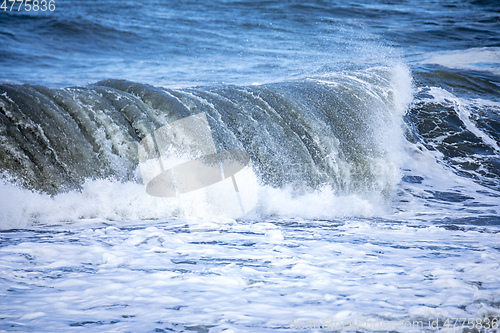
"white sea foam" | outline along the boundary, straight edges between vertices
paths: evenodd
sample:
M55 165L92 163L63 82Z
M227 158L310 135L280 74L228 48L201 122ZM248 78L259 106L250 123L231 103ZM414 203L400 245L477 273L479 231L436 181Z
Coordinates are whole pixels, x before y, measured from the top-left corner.
M111 220L115 221L145 219L155 219L175 216L177 207L173 202L147 195L142 185L130 182L126 183L108 180L93 180L85 183L82 190L59 194L52 197L42 193L36 193L5 182L0 184L1 206L1 229L25 227L30 227L34 225L49 225L71 223L93 219L100 221Z
M1 229L26 228L42 225L52 225L112 221L157 220L173 218L189 218L207 220L241 215L237 194L234 190L232 182L229 178L219 184L174 198L159 198L148 195L143 185L132 182L122 182L110 180L94 180L86 182L81 191L73 191L52 196L41 193L36 193L5 182L0 183L0 225ZM329 218L349 216L363 216L367 217L386 213L388 208L378 195L339 195L327 186L314 192L299 195L291 188L279 189L259 185L253 173L245 172L237 178L243 205L247 209L243 219L262 218L268 216L314 218ZM257 194L258 203L254 201L253 192Z
M236 177L245 209L245 220L271 217L284 218L327 219L349 217L391 217L395 208L399 218L411 219L424 213L431 216L453 214L454 209L462 209L462 204L427 200L432 197L431 191L459 193L469 196L482 203L484 207L466 208L469 214L485 213L491 214L499 210L492 196L477 193L485 189L471 180L458 176L439 162L444 158L437 152L427 151L424 147L411 144L404 140L400 124L401 118L412 96L411 77L406 66L395 66L390 77L391 83L385 92L375 94L393 94L384 119L378 119L378 126L385 126L384 135L377 139L382 141L386 149L387 158L374 163L374 169L379 170L378 176L381 182L387 182L389 188L395 189L392 193L381 193L377 191L361 193L341 193L326 185L312 191L301 193L290 187L276 188L261 185L251 169L246 168ZM91 221L115 221L160 220L175 218L206 220L241 216L241 210L231 180L227 179L216 186L182 195L178 198L158 198L147 195L143 185L132 182L122 182L110 180L88 180L81 190L51 196L26 190L6 182L0 184L1 206L0 228L4 229L48 225L83 223ZM432 88L428 91L432 97L428 102L439 103L458 103L466 108L468 104L440 88ZM407 174L423 177L423 184L400 183L402 169ZM470 130L494 147L492 140L469 120L466 124ZM326 83L336 81L331 77L339 74L329 74ZM405 204L393 204L403 197ZM386 188L382 185L376 185L375 189ZM470 115L463 113L462 117L469 119ZM386 69L374 68L374 72ZM258 201L254 201L254 192ZM367 76L373 78L373 73Z
M421 177L421 182L411 183L402 181L399 186L400 194L396 199L402 202L394 204L398 211L393 217L405 220L419 220L430 221L434 219L457 218L457 211L460 218L464 217L493 216L500 214L500 203L495 192L475 182L471 179L458 175L448 166L443 163L443 156L440 152L427 150L423 145L407 143L404 161L402 165L405 175ZM439 193L451 195L452 199L439 200ZM455 195L457 200L452 200Z

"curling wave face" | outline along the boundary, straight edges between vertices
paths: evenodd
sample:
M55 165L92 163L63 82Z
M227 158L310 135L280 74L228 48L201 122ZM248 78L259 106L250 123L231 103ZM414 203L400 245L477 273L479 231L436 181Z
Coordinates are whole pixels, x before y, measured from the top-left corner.
M57 89L26 85L4 85L0 87L1 135L0 153L2 157L0 168L19 180L27 188L54 194L81 187L86 179L113 178L126 181L135 179L137 164L137 143L146 135L161 126L190 115L202 112L207 113L217 147L221 149L243 149L249 153L255 165L255 171L264 184L279 187L289 185L300 191L327 185L342 193L371 192L389 193L398 180L397 143L401 141L400 120L411 97L410 76L405 67L381 68L324 75L303 80L258 86L225 86L176 90L160 88L126 81L108 80L85 87Z
M252 86L217 86L180 89L170 89L119 80L108 80L84 87L57 89L27 85L0 85L0 155L0 167L4 175L1 194L7 198L2 207L4 227L87 219L125 220L218 216L217 212L210 212L209 202L198 204L196 210L180 210L176 202L148 196L143 187L138 165L137 144L154 130L194 114L206 113L217 150L242 150L249 154L253 164L252 172L240 186L259 189L258 214L286 217L327 218L342 216L373 216L396 210L412 215L426 211L461 210L472 216L495 214L499 172L498 159L500 106L498 102L481 96L480 92L496 89L494 81L429 69L418 69L413 79L405 66L382 66L361 70L343 71L313 76L299 80ZM442 84L443 75L455 79L451 87Z

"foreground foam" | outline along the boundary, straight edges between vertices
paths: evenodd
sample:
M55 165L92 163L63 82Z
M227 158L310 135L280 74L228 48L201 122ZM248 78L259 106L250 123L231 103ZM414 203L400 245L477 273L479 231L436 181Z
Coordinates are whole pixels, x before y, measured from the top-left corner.
M485 322L500 316L497 305L500 298L500 255L495 248L499 226L449 228L445 225L430 225L356 219L325 221L293 219L268 220L264 222L221 220L216 224L194 224L188 220L173 220L162 222L138 222L105 227L79 228L52 227L33 231L16 231L2 234L0 265L10 268L4 272L0 285L7 293L1 296L0 309L3 314L0 329L36 330L40 332L92 330L97 331L115 331L194 330L210 332L234 331L240 332L288 330L316 322L325 325L346 321L379 323L383 321L395 329L406 322L420 322L428 329L431 321L439 320L440 328L449 318L471 318ZM404 331L420 333L422 327L408 326ZM365 330L367 326L359 326L357 330Z

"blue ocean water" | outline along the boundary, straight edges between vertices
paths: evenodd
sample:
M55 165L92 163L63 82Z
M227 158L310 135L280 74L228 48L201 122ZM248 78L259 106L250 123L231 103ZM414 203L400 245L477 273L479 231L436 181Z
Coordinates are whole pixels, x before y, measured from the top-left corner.
M1 18L2 58L2 80L15 83L33 83L59 87L93 83L100 80L113 78L166 86L187 86L220 83L242 83L265 82L323 71L347 64L363 66L400 58L411 61L429 52L466 50L476 48L498 47L498 4L494 1L445 1L407 2L363 1L344 2L316 1L309 2L295 1L185 1L181 3L117 1L98 4L93 1L65 1L57 4L55 12L4 12Z
M26 10L25 4L0 10L0 331L232 332L375 331L420 332L497 332L500 310L500 8L498 1L197 1L54 1L54 11ZM253 163L235 178L247 212L241 216L231 182L173 198L158 198L146 194L145 162L138 156L148 135L199 113L205 114L216 150L246 151ZM179 159L165 153L162 167L179 164ZM249 206L246 194L257 200Z

